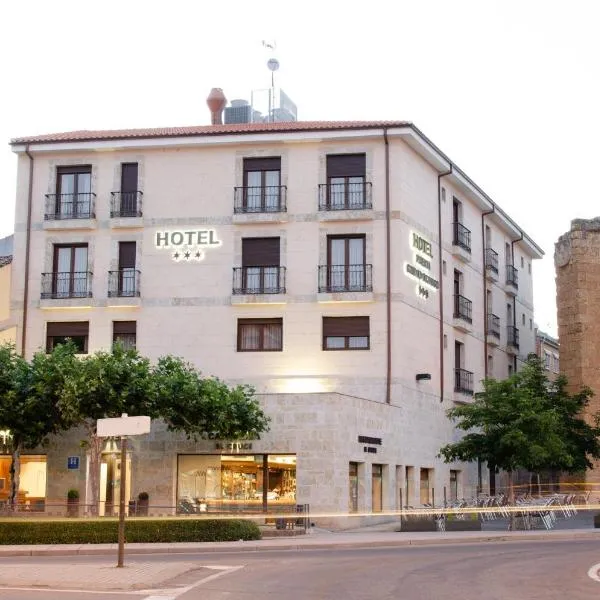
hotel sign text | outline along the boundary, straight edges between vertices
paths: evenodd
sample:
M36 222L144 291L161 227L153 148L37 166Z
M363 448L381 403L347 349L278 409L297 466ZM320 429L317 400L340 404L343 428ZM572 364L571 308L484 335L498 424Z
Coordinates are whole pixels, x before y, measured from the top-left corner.
M216 230L212 229L205 229L203 230L186 230L164 231L157 231L155 235L155 247L159 249L165 249L170 251L172 259L178 262L183 261L204 260L206 248L220 247L223 243L218 238Z
M429 297L430 291L437 291L439 288L439 281L432 277L431 272L432 267L431 260L433 256L432 243L417 233L412 232L410 238L411 248L414 254L414 263L405 263L405 271L407 276L418 282L417 290L417 294L426 299Z

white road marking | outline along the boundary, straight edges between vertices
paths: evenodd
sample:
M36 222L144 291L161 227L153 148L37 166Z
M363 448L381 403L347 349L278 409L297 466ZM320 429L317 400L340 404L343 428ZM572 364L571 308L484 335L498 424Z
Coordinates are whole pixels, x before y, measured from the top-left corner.
M588 576L592 579L598 582L600 582L600 563L598 563L594 565L588 570Z
M200 567L204 568L216 570L217 572L201 579L190 585L181 588L175 591L171 589L156 590L152 590L153 594L150 596L143 599L146 600L176 600L176 598L190 591L222 576L236 571L243 568L245 566L233 566L223 567L215 565ZM175 594L173 595L164 595L166 594Z
M148 593L147 591L144 592L136 590L105 591L97 590L74 589L72 588L68 589L44 587L30 587L0 586L0 593L4 591L20 591L48 593L51 592L84 594L109 595L142 595Z

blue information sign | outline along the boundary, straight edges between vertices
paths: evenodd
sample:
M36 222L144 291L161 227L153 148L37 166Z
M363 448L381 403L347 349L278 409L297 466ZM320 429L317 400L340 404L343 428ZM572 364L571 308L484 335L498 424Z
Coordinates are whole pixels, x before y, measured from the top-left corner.
M78 456L69 456L67 460L67 468L70 470L78 470L80 466L80 457Z

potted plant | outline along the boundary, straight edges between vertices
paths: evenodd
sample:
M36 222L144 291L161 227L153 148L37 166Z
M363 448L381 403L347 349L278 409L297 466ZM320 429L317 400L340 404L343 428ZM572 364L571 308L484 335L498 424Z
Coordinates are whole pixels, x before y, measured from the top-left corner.
M149 496L148 492L143 491L138 494L137 513L138 516L148 516Z
M73 517L77 517L79 514L79 491L76 489L69 489L67 493L67 516Z

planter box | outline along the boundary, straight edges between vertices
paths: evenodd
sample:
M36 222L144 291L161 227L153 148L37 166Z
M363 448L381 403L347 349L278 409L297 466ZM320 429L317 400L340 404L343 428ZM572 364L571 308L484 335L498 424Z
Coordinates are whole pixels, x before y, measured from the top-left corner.
M421 532L436 531L438 530L436 522L433 518L429 517L430 518L421 518L401 519L401 524L399 532Z

